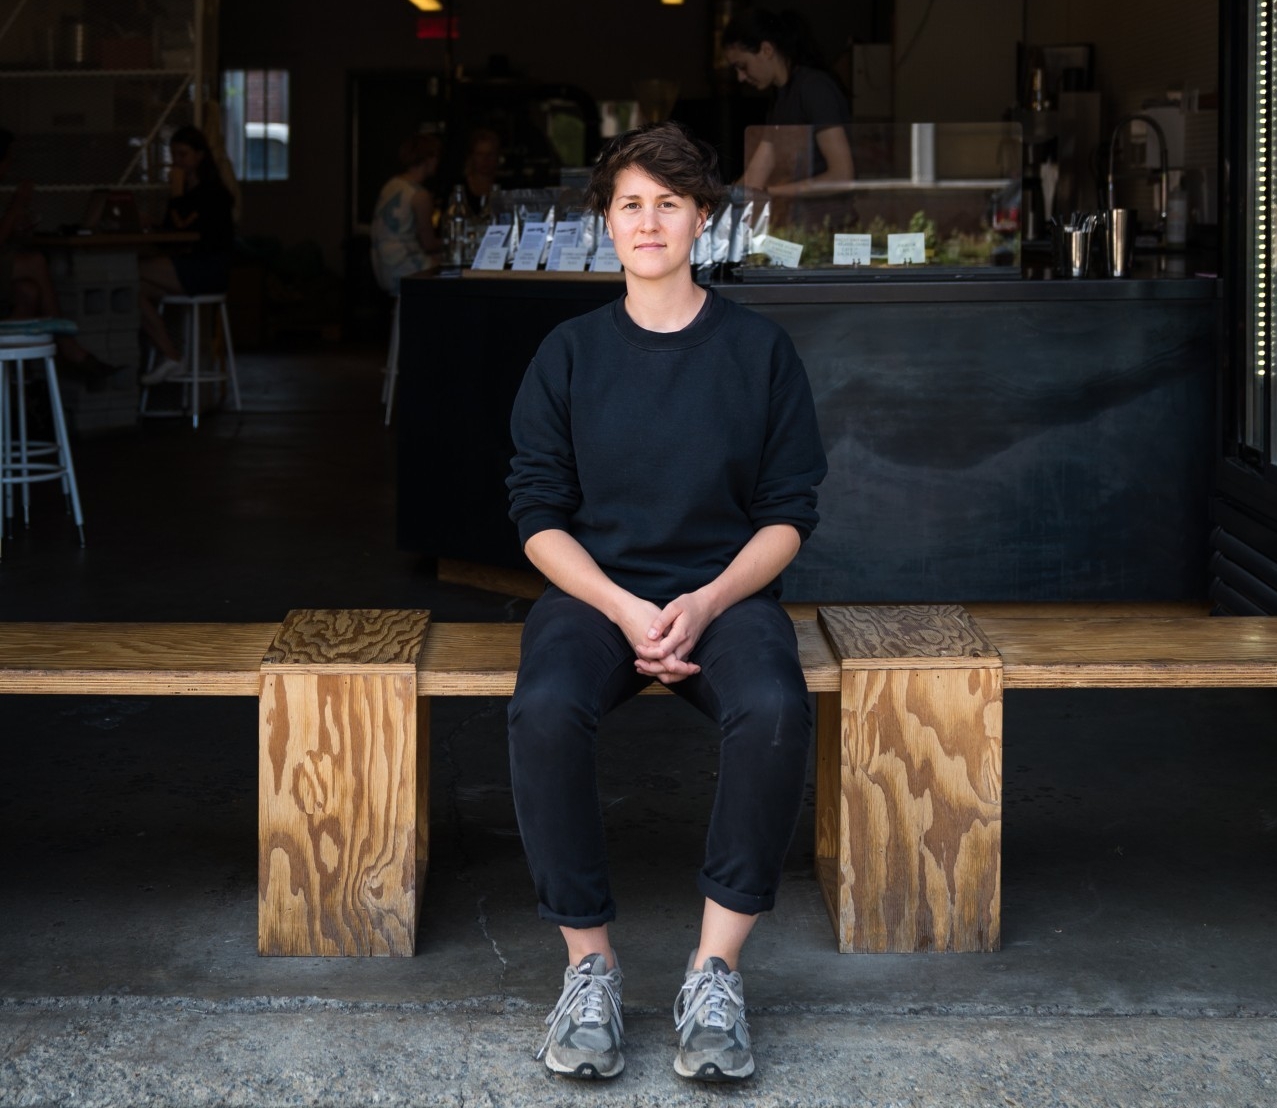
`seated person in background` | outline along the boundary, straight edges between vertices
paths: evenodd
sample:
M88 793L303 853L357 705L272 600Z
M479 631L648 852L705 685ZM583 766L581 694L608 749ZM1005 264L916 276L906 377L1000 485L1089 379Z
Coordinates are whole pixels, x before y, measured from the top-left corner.
M221 177L204 133L193 126L184 126L175 131L171 139L170 197L162 225L163 230L196 232L199 237L190 252L174 256L156 256L140 261L141 295L139 305L143 328L161 360L141 378L143 385L154 385L185 368L183 356L170 335L159 312L159 302L167 294L194 295L226 293L234 238L233 197Z
M45 256L37 251L24 249L20 242L34 227L37 217L31 207L34 189L31 181L20 181L13 196L0 218L0 315L13 319L57 318L61 313ZM58 353L73 375L79 375L91 382L100 380L119 368L105 363L88 351L71 335L56 336ZM11 131L0 129L0 180L6 175L10 166L15 136Z
M436 135L416 134L404 140L399 149L400 162L404 168L384 185L375 205L371 228L371 255L373 270L379 285L389 294L398 296L400 278L438 265L443 246L434 226L435 200L424 182L437 171L442 144Z
M762 8L747 8L729 21L722 34L723 54L741 81L774 94L766 116L767 126L812 126L815 139L810 178L772 183L772 174L781 161L773 141L762 141L751 157L742 178L743 184L781 196L824 191L825 182L833 185L853 178L854 168L848 133L851 116L846 96L831 72L824 65L799 15L788 10L778 15Z
M460 183L464 184L468 208L472 214L481 215L487 211L493 189L497 183L497 176L502 164L501 139L495 131L487 128L478 128L470 133L467 141L466 154Z

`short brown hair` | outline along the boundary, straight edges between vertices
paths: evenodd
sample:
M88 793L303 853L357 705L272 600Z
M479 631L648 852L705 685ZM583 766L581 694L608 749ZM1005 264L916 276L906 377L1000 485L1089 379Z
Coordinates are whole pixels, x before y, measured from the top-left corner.
M691 198L698 209L713 212L720 202L724 191L718 172L718 156L713 147L697 138L682 124L673 121L649 124L623 133L609 140L604 146L595 165L585 192L585 204L598 215L605 215L613 197L617 176L627 168L635 167L676 194Z
M399 161L406 170L432 159L438 159L442 149L442 142L437 135L426 133L418 133L404 139L399 148Z

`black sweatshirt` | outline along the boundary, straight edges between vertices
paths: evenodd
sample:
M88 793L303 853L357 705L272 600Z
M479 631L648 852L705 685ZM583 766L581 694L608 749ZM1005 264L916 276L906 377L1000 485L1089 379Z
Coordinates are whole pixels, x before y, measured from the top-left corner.
M558 326L542 343L526 373L514 405L511 427L516 451L509 480L511 514L523 543L541 530L562 529L579 541L614 583L660 605L717 577L759 528L770 524L791 523L805 540L817 523L815 488L827 471L807 375L787 333L765 318L710 291L709 302L689 327L671 334L642 330L625 312L624 298ZM779 579L767 591L779 596Z

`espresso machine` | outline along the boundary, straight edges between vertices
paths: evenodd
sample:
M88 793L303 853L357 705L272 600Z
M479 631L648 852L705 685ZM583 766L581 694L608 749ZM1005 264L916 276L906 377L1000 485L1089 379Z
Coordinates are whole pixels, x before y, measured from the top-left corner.
M1013 115L1022 125L1023 148L1022 211L1021 232L1024 248L1049 247L1046 219L1075 211L1093 211L1101 204L1096 185L1099 148L1103 145L1100 130L1100 94L1093 89L1091 45L1031 46L1020 44L1018 57L1019 99Z

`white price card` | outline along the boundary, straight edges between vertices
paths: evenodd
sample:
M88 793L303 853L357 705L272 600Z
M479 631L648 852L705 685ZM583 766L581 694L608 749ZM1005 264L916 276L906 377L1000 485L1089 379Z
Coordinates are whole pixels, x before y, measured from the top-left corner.
M869 265L871 261L871 248L872 236L868 234L851 234L839 233L834 235L833 265Z
M620 260L616 253L614 244L610 237L605 235L601 239L595 253L591 268L592 272L619 272L622 268Z
M527 222L524 227L522 236L511 269L518 271L537 271L546 247L549 231L549 224L544 222Z
M888 265L925 264L926 260L925 247L925 233L915 233L888 234Z
M752 248L754 252L763 254L782 267L795 268L799 266L803 248L802 244L792 242L769 235L762 235L753 237Z
M508 225L491 225L486 230L477 252L472 268L476 270L504 270L508 253L508 242L512 228Z
M582 224L578 221L566 221L557 224L547 260L547 270L556 270L563 268L561 264L561 255L563 250L578 247L582 238L583 230Z
M562 247L558 253L558 263L555 267L558 271L571 272L581 272L585 270L589 254L588 248L583 246L574 246L570 247Z

